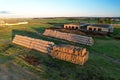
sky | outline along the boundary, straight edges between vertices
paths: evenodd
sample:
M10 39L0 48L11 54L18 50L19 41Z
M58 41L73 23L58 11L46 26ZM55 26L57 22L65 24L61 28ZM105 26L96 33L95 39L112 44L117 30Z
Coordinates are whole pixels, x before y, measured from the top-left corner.
M7 17L120 17L120 0L0 0L0 18Z

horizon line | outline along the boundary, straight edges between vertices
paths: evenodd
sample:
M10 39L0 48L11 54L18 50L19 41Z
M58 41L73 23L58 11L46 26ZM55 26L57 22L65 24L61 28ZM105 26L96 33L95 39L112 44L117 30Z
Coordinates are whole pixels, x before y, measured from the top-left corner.
M59 17L55 16L57 17L51 16L47 17L0 17L1 18L120 18L120 16L75 16L77 17L73 16L68 16L70 17L66 16L60 16L62 17L58 16Z

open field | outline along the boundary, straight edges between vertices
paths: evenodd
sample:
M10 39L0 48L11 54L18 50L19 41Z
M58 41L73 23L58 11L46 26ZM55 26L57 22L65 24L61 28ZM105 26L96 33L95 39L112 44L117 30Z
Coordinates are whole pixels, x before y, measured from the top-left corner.
M120 26L114 26L114 32L111 36L99 37L100 38L94 37L95 43L93 46L87 46L64 41L61 42L61 40L53 38L42 36L43 31L44 33L45 28L48 28L54 26L61 26L65 23L70 23L74 21L63 18L58 18L54 19L50 18L51 19L5 19L5 21L9 23L10 22L24 21L28 21L30 23L26 25L6 26L1 26L0 29L0 80L120 80L120 40L117 40L113 38L116 36L120 36ZM83 46L87 48L87 49L90 53L88 61L86 62L84 66L77 65L67 62L62 61L60 60L54 59L51 57L45 54L43 54L40 52L39 52L22 47L11 43L12 40L16 33L17 34L18 34L27 36L40 39L52 41L58 44L64 43L65 44L72 44L78 46ZM20 56L24 56L25 55L31 55L36 57L39 59L40 63L38 66L33 66L21 59Z

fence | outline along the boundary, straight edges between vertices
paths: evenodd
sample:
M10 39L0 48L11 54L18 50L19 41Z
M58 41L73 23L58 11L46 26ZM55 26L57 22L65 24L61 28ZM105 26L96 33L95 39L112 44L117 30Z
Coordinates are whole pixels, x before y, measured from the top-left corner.
M92 46L94 43L93 39L91 38L93 37L89 37L80 35L67 33L61 32L54 30L46 29L44 33L43 34L43 35L57 38L66 40L78 43L86 45L88 45Z

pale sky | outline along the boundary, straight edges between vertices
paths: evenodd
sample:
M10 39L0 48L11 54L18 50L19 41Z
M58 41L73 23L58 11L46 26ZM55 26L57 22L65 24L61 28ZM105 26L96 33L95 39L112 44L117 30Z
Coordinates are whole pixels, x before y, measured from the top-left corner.
M0 18L3 17L120 17L120 0L0 0Z

